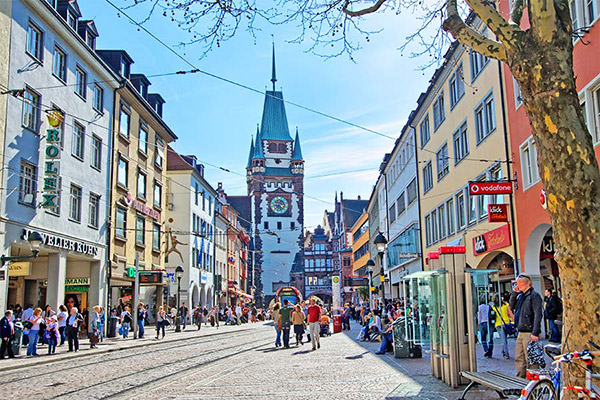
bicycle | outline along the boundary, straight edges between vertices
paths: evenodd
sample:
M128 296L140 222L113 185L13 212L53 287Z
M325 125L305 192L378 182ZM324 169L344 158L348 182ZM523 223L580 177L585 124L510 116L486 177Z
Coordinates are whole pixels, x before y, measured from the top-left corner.
M593 361L595 357L600 357L600 351L595 351L584 350L580 352L576 352L560 354L560 346L546 345L545 351L554 361L555 366L554 371L535 371L531 370L527 372L527 378L532 381L521 391L520 400L560 400L564 391L573 391L578 393L578 398L600 399L600 388L591 379L600 379L600 373L593 373ZM581 361L586 365L585 370L585 375L586 383L585 387L577 386L566 386L561 388L562 374L562 365L565 363L576 365L575 361ZM600 346L588 340L588 344L597 349L600 350Z

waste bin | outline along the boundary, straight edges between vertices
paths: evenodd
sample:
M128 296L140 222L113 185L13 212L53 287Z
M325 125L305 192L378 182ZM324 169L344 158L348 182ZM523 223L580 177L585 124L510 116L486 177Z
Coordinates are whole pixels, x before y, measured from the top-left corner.
M342 316L340 315L334 315L333 318L333 333L340 333L342 330Z
M398 318L393 324L393 338L394 358L422 358L422 351L421 346L414 343L414 341L410 341L406 331L405 318ZM411 327L409 323L409 332L410 334Z
M108 321L107 328L107 332L106 336L109 337L116 337L117 328L117 324L119 319L117 316L111 316Z
M19 355L21 350L22 340L24 327L22 323L21 322L18 322L14 323L14 338L12 342L12 349L15 356Z

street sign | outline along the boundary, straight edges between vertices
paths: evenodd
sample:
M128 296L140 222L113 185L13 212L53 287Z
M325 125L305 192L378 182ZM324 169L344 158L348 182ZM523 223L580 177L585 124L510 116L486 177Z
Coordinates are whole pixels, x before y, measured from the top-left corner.
M469 191L470 195L485 195L508 194L512 194L513 190L512 182L469 182Z
M508 222L508 212L506 204L488 204L488 222Z

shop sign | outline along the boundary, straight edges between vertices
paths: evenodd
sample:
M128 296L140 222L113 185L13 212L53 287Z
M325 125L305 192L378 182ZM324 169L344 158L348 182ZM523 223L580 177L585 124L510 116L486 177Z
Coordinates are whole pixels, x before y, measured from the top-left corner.
M89 286L90 284L90 278L66 278L65 281L65 291L68 286ZM48 285L48 281L46 278L43 282L43 286L47 286Z
M508 210L506 204L488 204L488 222L508 222Z
M59 177L59 171L60 167L59 163L61 152L61 133L58 129L62 123L64 117L59 111L51 111L47 116L49 124L53 127L47 130L45 153L44 180L42 194L43 200L41 206L48 209L57 208L58 198L58 191L61 189L58 187Z
M65 288L65 292L78 292L87 293L89 290L89 286L73 285L66 285Z
M473 238L473 251L475 256L483 254L487 252L496 250L511 245L511 239L509 223L484 234Z
M432 259L439 259L440 253L438 252L429 252L427 258L431 260Z
M547 209L547 198L546 193L544 189L542 189L540 193L540 203L543 209Z
M547 258L554 258L555 248L555 246L554 241L552 236L547 236L543 238L540 250L540 258L546 259Z
M202 284L206 284L208 281L208 276L204 273L201 272L201 282Z
M162 284L162 281L163 275L162 271L139 271L139 282L141 283L152 284Z
M42 233L42 236L44 240L43 243L46 246L62 249L79 253L95 257L98 255L99 250L97 246L91 245L85 242L73 240L50 234ZM27 239L32 231L28 229L24 229L21 237L22 241Z
M127 206L136 210L144 214L149 216L153 219L158 222L160 219L160 213L151 207L149 207L145 204L133 198L131 194L127 194L127 196L122 198L122 200Z
M439 248L439 254L463 254L467 251L466 250L465 246L443 246Z
M512 194L513 190L512 182L469 182L469 191L470 195L485 195L508 194Z
M9 265L9 276L13 277L20 276L29 276L31 272L31 262L10 262Z

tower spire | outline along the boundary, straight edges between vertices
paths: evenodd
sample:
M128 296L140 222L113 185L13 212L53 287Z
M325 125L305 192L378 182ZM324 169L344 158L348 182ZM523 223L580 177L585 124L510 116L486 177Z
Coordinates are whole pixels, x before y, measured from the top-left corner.
M276 77L275 58L275 50L274 43L273 41L272 54L272 76L271 81L273 85L273 91L275 91L275 84L277 80Z

